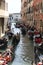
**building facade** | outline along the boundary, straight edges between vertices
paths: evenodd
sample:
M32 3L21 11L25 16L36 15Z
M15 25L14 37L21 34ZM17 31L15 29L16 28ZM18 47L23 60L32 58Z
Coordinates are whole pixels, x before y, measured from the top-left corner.
M24 24L27 20L27 16L26 14L27 8L27 0L21 0L21 17Z
M34 24L37 30L43 32L43 0L36 0L38 1L34 0L33 5L33 12L34 18L33 16L34 20Z
M42 31L43 29L43 0L21 0L21 17L23 22L26 23L27 23L31 26L35 25L33 26L35 26L37 30Z
M33 0L27 0L28 4L27 5L27 21L31 27L32 25L33 27Z
M33 0L21 0L21 15L22 21L25 23L29 23L27 24L31 25L33 21L33 10L32 3L33 5Z
M8 3L5 2L5 0L0 0L0 37L2 37L4 35L6 28L8 17L9 13L8 15Z

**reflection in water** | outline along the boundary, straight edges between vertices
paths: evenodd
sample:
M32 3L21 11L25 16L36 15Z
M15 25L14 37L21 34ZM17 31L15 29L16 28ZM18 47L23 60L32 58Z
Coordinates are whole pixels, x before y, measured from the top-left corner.
M24 38L21 34L21 38L19 43L16 49L15 54L15 58L12 64L13 65L33 65L31 63L33 62L30 60L34 60L34 55L33 46L33 42L28 39L26 35Z

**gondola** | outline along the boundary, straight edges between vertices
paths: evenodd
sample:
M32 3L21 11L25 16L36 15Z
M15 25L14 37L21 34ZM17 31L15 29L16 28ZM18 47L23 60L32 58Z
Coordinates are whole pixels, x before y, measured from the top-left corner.
M2 38L4 39L0 39L0 49L6 49L7 47L7 42L8 42L6 38Z

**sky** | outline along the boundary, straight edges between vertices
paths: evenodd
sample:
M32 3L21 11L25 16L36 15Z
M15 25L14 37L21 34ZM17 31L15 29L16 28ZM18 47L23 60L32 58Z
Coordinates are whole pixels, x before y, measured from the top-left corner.
M11 13L19 13L21 10L21 0L6 0L7 3L8 1L8 12Z

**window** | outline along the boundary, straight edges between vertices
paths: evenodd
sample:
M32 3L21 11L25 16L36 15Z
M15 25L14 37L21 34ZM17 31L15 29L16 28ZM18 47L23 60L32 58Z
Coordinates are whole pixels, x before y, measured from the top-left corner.
M33 9L34 8L30 7L27 9L27 13L33 13Z
M22 14L21 15L22 17Z
M31 6L30 8L30 12L32 13L33 12L33 8Z
M20 1L22 2L23 0Z
M27 14L27 20L32 21L33 21L33 15L29 14L28 16Z
M24 15L25 17L25 12Z
M33 0L27 0L28 4L29 3Z
M1 18L1 25L2 33L4 33L4 18Z
M43 3L42 5L42 13L43 11Z
M0 3L0 8L1 6L1 1Z
M10 19L11 21L11 16Z
M40 27L43 27L43 21L41 19L40 22Z
M37 25L37 23L35 19L34 21L34 25Z
M13 20L13 17L12 18Z
M30 12L30 6L29 8L29 14Z
M0 1L0 5L1 7L1 3Z
M27 13L30 13L30 6L27 10Z
M24 7L28 6L27 5L27 2L24 2Z
M4 22L3 20L2 27L2 33L4 33Z

